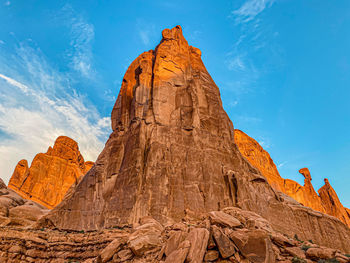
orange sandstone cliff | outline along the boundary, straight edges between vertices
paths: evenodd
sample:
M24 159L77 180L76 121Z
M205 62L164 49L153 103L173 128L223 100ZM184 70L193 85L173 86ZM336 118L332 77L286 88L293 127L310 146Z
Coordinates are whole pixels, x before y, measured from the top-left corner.
M330 184L327 178L324 179L325 185L318 190L319 195L327 214L334 216L338 218L344 222L349 226L350 226L350 210L344 207L340 201L335 191Z
M76 184L79 178L83 175L93 166L93 162L84 162L84 158L79 151L78 144L70 138L65 136L61 136L56 139L54 146L49 148L46 153L40 153L35 156L29 169L27 160L21 160L17 165L9 182L8 187L12 189L26 199L30 199L51 209L60 203L67 191L72 185Z
M325 179L325 186L318 190L319 194L317 194L312 185L311 181L312 179L308 168L303 168L298 171L304 176L304 186L290 179L283 179L280 175L275 164L267 151L264 150L258 142L240 130L235 129L235 142L243 156L266 177L267 180L272 187L286 194L305 206L309 207L313 209L336 217L349 226L350 226L350 211L342 205L336 193L329 183L327 179Z

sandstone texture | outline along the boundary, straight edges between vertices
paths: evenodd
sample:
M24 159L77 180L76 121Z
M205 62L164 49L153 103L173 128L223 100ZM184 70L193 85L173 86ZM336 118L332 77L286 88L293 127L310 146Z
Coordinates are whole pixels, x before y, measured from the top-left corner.
M290 237L274 231L272 227L265 219L254 213L242 210L236 207L228 207L221 211L213 211L209 214L205 214L201 220L185 220L180 223L169 224L163 225L151 217L144 217L132 225L121 228L111 228L98 231L67 231L44 229L37 230L33 229L0 228L0 262L18 263L23 262L53 262L58 263L75 262L94 263L117 262L146 263L151 262L174 263L195 262L258 263L295 262L300 263L333 262L350 263L349 256L338 250L320 246L309 241L301 240L296 236ZM225 219L222 223L211 224L210 217L218 213ZM224 221L231 222L239 221L240 225L228 226Z
M236 129L235 132L235 142L243 156L255 167L262 173L273 188L286 194L305 206L309 207L317 211L336 217L349 226L350 226L350 211L342 205L336 193L329 183L327 179L325 179L325 185L318 190L319 194L315 191L311 182L312 178L308 169L309 168L303 168L298 171L305 177L303 186L293 180L287 179L283 179L280 175L275 164L269 154L260 146L258 142L243 132Z
M234 134L234 138L235 142L243 156L248 160L250 164L257 168L267 180L271 186L275 189L285 193L285 181L280 175L275 164L267 151L265 151L261 145L255 140L240 130L235 129Z
M344 207L340 201L335 191L330 184L327 178L324 179L325 185L318 190L319 195L323 205L327 214L337 217L349 226L350 226L350 210Z
M310 207L315 210L325 213L326 212L322 204L321 200L314 189L312 184L311 181L312 179L309 171L308 168L303 168L298 171L304 176L304 186L300 186L299 184L292 180L285 180L285 188L286 194L292 197L299 202L304 205Z
M44 207L32 201L24 199L12 190L7 188L3 181L0 178L0 226L24 227L28 227L36 222L43 215L47 214L48 210Z
M95 164L72 191L46 216L39 220L38 227L49 227L68 230L78 230L93 231L113 227L122 227L137 223L142 218L150 216L163 225L180 223L184 220L203 220L209 211L219 211L229 207L240 207L244 213L257 220L248 219L245 223L252 227L260 227L268 231L277 231L289 236L297 235L302 240L312 240L317 244L346 252L350 251L350 229L336 218L313 210L300 204L281 192L274 190L269 184L266 178L243 157L234 141L234 131L232 123L223 109L219 90L203 64L200 50L189 45L183 36L181 26L163 30L163 37L156 49L141 54L129 67L123 79L121 89L112 113L112 124L113 132ZM180 243L179 251L173 251L173 257L190 258L189 262L198 262L191 257L205 257L204 247L211 244L210 239L206 245L207 233L216 228L207 228L189 233L189 238ZM131 251L138 256L145 255L146 251L157 247L161 241L154 235L142 228L137 230L140 235L128 240ZM249 256L252 252L242 242L242 248L248 260L270 258L272 254L261 251L264 244L269 247L264 234L250 232L248 242L263 238L256 255ZM217 236L217 240L228 240L222 235L231 236L224 229ZM216 224L226 220L224 216L216 215ZM188 248L188 242L194 242L197 249ZM228 251L226 255L232 252L230 246L221 249ZM233 226L233 220L226 227ZM158 228L152 223L154 229Z
M84 158L79 151L78 144L73 140L65 136L61 136L56 139L54 146L49 148L47 152L37 154L33 160L29 169L27 160L22 160L18 163L10 180L8 187L10 188L24 198L29 199L41 204L50 209L51 209L61 202L64 196L70 187L78 182L79 178L83 175L93 166L93 162L84 162Z

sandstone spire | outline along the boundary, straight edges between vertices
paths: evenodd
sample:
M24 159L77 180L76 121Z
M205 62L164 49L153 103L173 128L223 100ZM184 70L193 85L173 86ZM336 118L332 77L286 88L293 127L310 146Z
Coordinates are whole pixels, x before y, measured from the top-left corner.
M76 183L78 179L90 169L93 163L91 162L84 162L84 158L79 151L78 144L70 138L65 136L61 136L56 139L54 146L49 148L47 152L37 154L33 160L29 169L27 160L22 160L18 163L10 180L8 187L12 189L25 198L33 200L51 209L60 203L69 188Z
M235 141L240 151L246 159L264 175L272 187L286 194L305 206L329 215L334 216L349 226L350 211L341 204L334 189L330 186L328 180L325 178L325 186L318 190L319 196L315 191L311 182L312 178L308 168L303 168L298 171L304 176L304 186L290 179L283 179L280 175L275 164L268 153L260 146L258 142L243 132L236 129L235 132Z
M335 191L331 185L330 184L327 178L324 179L325 185L318 190L319 195L327 214L337 217L349 226L350 226L350 214L348 209L343 206L338 197Z
M184 219L199 219L208 212L234 206L257 213L269 221L275 230L292 236L296 234L305 240L310 239L318 243L350 251L350 230L338 220L305 207L272 188L258 170L249 164L239 151L234 142L234 132L232 123L223 109L219 90L206 69L201 59L201 52L196 48L189 46L182 34L180 25L172 29L164 29L161 43L153 50L141 54L129 67L123 79L121 89L112 113L112 125L113 131L96 163L72 192L40 222L41 225L54 226L62 229L91 230L135 223L145 216L152 216L161 223L178 222Z
M312 184L311 182L312 178L308 168L303 168L299 170L299 173L303 175L305 179L304 180L304 186L300 189L303 189L301 191L302 193L295 199L304 205L313 208L313 209L321 212L325 212L324 208L319 197L314 189ZM292 197L297 196L297 192L293 194L292 193L290 194Z

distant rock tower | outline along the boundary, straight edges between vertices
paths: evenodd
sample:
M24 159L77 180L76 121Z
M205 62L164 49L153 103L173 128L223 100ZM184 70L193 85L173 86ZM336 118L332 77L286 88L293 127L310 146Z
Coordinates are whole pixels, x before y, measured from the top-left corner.
M70 138L65 136L61 136L56 139L54 146L49 148L46 153L40 153L35 156L29 169L27 160L22 160L18 163L10 180L8 187L12 189L24 198L32 200L45 206L51 209L61 202L64 196L70 187L78 182L79 178L87 172L92 166L94 162L84 162L84 158L79 151L78 144Z

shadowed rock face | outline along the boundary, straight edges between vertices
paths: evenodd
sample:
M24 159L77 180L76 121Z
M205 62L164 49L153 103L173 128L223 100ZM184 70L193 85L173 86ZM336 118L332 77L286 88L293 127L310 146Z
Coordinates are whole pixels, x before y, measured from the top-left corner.
M268 153L260 146L258 142L241 131L236 129L235 132L235 141L240 151L246 159L264 175L272 187L286 194L305 206L309 207L313 209L336 217L349 226L350 226L350 215L340 202L335 191L329 184L328 180L325 178L325 186L318 190L319 196L315 191L311 182L312 178L308 168L303 168L298 171L304 176L304 186L290 179L284 179L280 176L275 164Z
M68 189L77 182L78 178L87 172L92 166L94 162L84 162L84 158L79 151L78 144L73 140L65 136L61 136L57 138L53 147L49 147L47 153L38 153L33 160L30 168L29 169L27 160L22 160L18 163L10 180L8 187L12 189L24 198L33 200L51 209L61 202Z
M337 217L349 226L350 226L350 210L344 207L343 206L338 197L335 191L330 184L327 178L324 179L325 185L318 190L319 195L321 199L327 214Z
M112 113L112 125L113 131L104 149L93 167L71 193L39 223L43 226L50 225L63 229L88 230L98 229L134 223L144 216L152 216L162 223L178 222L184 219L199 219L207 212L235 206L258 213L270 222L275 229L291 236L297 234L301 238L349 251L350 230L338 220L306 208L279 192L275 192L258 170L249 164L239 151L234 142L234 132L232 123L223 109L219 90L202 63L200 50L188 45L182 34L181 26L164 30L161 43L153 50L141 54L129 67L123 79L121 89Z
M24 199L12 190L6 187L1 178L0 181L0 227L6 226L17 227L27 227L33 224L42 216L49 211L42 206L32 201Z

